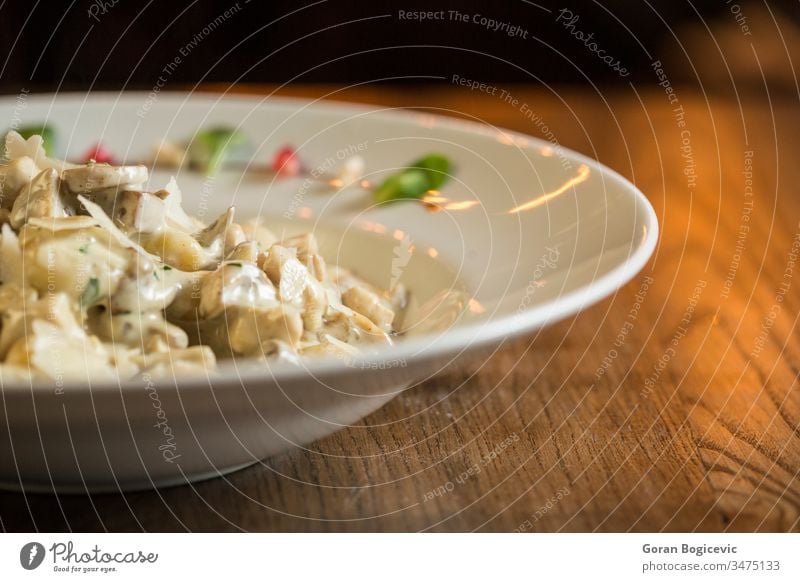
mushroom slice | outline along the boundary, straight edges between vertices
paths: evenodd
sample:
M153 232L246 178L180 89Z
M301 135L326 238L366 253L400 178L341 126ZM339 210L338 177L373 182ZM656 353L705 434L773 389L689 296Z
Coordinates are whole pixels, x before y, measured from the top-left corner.
M342 293L342 303L346 306L368 318L386 332L391 331L391 325L395 315L391 309L384 305L380 297L371 291L361 286L354 286Z
M202 246L206 248L208 253L218 256L222 255L225 246L226 234L233 224L235 209L232 205L211 224L194 235L195 237Z
M233 223L235 211L235 207L231 206L226 209L213 223L196 234L198 241L205 246L209 246L222 235L223 235Z
M66 213L59 194L59 185L58 172L51 168L42 171L24 188L14 202L10 216L10 222L13 228L18 229L24 224L29 217L50 218L65 217Z
M275 289L265 275L255 264L240 262L226 262L204 278L200 289L199 316L204 319L211 318L221 314L226 308L233 306L260 309L268 309L278 305Z
M40 169L36 165L31 158L27 156L23 156L12 161L4 165L0 166L0 207L6 209L10 209L21 189L32 181L35 176L40 173Z
M76 194L86 194L111 189L118 189L125 188L133 190L141 189L144 184L148 179L148 170L144 165L128 166L112 166L107 164L89 163L88 164L64 170L61 175L63 182L68 190Z
M113 218L117 224L122 226L124 230L148 233L155 232L164 226L167 210L165 202L160 198L149 193L132 190L125 190L118 197L115 205Z

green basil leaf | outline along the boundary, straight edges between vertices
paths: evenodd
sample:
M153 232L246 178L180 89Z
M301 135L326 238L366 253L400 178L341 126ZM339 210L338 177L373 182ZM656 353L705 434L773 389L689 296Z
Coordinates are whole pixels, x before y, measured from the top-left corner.
M373 192L374 200L379 203L388 202L405 199L417 199L423 197L427 191L437 189L446 183L453 171L453 165L445 155L433 153L422 157L409 164L409 167L386 178Z
M420 169L426 172L430 185L430 189L437 189L447 182L452 172L452 165L449 159L441 154L429 154L409 164L410 167Z
M426 173L422 170L411 169L392 175L383 182L374 190L373 195L375 201L381 203L407 199L412 199L421 198L430 188L430 182Z
M45 124L35 125L24 126L16 130L25 140L34 135L40 135L43 140L43 146L46 154L49 156L53 153L55 147L56 135L55 131L51 126Z
M233 151L243 147L246 143L246 137L242 132L231 128L220 127L198 132L194 137L188 148L188 161L194 167L205 171L207 175L215 175L225 164Z

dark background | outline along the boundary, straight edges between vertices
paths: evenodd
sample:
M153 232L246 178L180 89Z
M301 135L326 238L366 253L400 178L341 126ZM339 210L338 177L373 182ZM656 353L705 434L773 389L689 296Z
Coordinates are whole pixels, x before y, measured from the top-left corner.
M654 81L648 65L656 58L672 63L671 79L684 82L696 80L698 66L714 71L731 67L731 54L724 61L726 35L747 42L738 29L728 0L686 1L681 0L540 2L550 13L525 0L454 2L325 0L317 2L239 0L239 10L210 32L167 78L170 86L208 81L231 83L351 83L391 81L402 83L430 82L456 73L483 81L613 85ZM0 54L5 55L0 75L0 91L13 94L24 87L30 90L107 89L151 89L162 70L201 30L236 3L228 0L183 2L119 0L115 3L81 0L71 1L4 1L0 8ZM471 15L477 13L527 29L527 40L488 30L476 24L447 21L417 22L398 20L398 10L458 10ZM632 73L623 79L554 20L559 9L566 7L581 17L576 28L593 33L599 46L619 59ZM752 27L771 15L787 29L796 30L800 9L795 1L761 3L744 1L738 3ZM708 42L700 57L688 47L689 43Z

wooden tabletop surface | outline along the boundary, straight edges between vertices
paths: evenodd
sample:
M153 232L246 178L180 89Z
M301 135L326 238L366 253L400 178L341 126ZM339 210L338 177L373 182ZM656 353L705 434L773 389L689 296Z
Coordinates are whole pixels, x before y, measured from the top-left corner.
M644 271L616 295L570 319L510 345L468 369L453 370L409 390L359 424L303 449L288 453L225 477L182 487L125 495L59 496L0 493L0 526L3 530L146 531L687 531L787 531L800 529L800 342L795 341L800 301L800 111L793 102L763 93L733 96L702 93L676 87L673 98L654 86L597 93L588 90L503 87L541 116L546 128L497 96L457 87L412 89L368 88L340 91L324 87L294 87L280 93L401 106L434 108L542 137L549 128L560 144L596 158L635 182L655 206L661 227L659 247Z

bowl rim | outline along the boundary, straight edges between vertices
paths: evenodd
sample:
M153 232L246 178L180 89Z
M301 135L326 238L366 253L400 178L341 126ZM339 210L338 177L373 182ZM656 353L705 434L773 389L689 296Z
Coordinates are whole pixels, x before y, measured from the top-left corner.
M185 390L213 385L215 389L230 385L242 386L245 382L260 381L279 383L320 376L333 376L351 373L355 370L383 370L387 361L421 362L451 357L456 354L526 335L573 315L611 295L634 278L645 266L656 248L659 231L657 216L651 203L638 187L613 169L588 156L560 145L561 154L590 167L631 195L635 206L644 218L644 234L632 252L622 262L589 283L536 306L487 321L476 321L453 326L444 332L416 336L401 341L391 347L354 360L358 365L350 365L335 357L302 360L302 366L291 364L272 364L256 368L254 359L219 361L215 371L160 379L164 384ZM391 107L342 101L329 98L309 98L208 91L165 90L159 94L159 100L187 102L191 99L218 102L223 100L263 105L267 103L294 109L370 114L405 122L412 121L424 108ZM434 113L424 112L429 116L435 116L439 124L453 130L473 135L489 129L523 141L518 147L525 150L553 146L549 141L525 133L471 120ZM30 101L95 101L112 100L116 103L146 98L150 94L145 91L109 91L77 92L66 91L59 93L29 93ZM117 391L130 386L142 387L141 377L123 380L64 381L60 386L65 392L82 388L101 392L107 390ZM29 395L31 390L47 389L52 392L53 382L24 382L0 379L0 388L6 397L21 389ZM17 99L15 95L0 96L0 104Z

